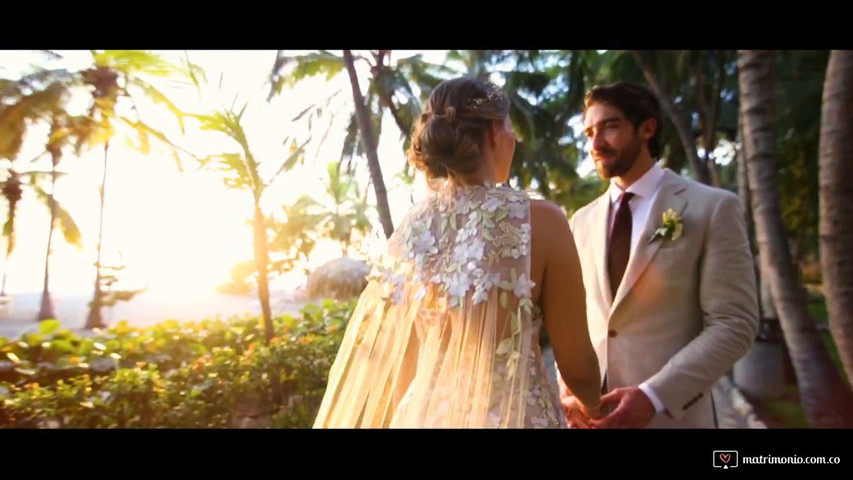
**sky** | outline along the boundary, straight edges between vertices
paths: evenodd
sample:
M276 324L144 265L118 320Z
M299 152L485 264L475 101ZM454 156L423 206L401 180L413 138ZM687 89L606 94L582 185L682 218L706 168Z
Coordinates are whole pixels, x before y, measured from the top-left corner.
M149 292L197 294L208 292L229 279L232 265L252 258L251 216L252 200L250 192L225 189L220 173L200 169L194 160L184 157L182 173L169 152L161 148L145 155L116 139L110 146L104 229L103 264L123 263L125 287L147 287ZM343 143L345 126L352 111L351 88L345 71L330 80L320 77L302 82L268 102L269 76L277 52L273 50L187 51L190 60L205 69L207 80L199 89L191 84L157 83L158 87L183 111L202 114L246 104L243 125L263 175L270 176L287 156L284 139L295 139L300 143L314 135L306 150L306 162L279 177L261 203L265 213L280 214L282 206L292 204L301 194L318 194L329 162L338 162ZM98 225L98 190L103 172L103 149L96 148L77 157L66 155L59 169L69 173L58 182L56 196L76 220L85 244L80 249L68 245L55 234L51 259L51 291L61 294L91 293L94 279ZM17 247L8 263L0 256L0 270L8 270L7 293L41 292L49 217L47 209L26 190L17 213ZM396 178L405 163L400 132L389 113L385 115L378 151L394 223L398 225L411 204L427 191L421 177L411 187ZM239 151L237 145L224 135L200 131L191 120L182 136L174 117L164 108L142 102L138 106L144 121L161 129L180 146L198 155ZM44 151L47 125L31 128L15 166L20 170L31 168L50 169L45 155L36 164L29 161ZM0 51L0 76L12 76L34 64L43 64L45 56L37 51ZM328 106L325 122L311 133L304 122L295 124L292 119L309 105L325 101L335 91L340 92ZM309 269L341 255L338 243L327 241L318 244L309 260ZM59 64L72 68L84 68L92 62L89 51L55 51L64 57ZM394 51L392 60L421 52L427 62L444 63L446 51ZM292 289L305 281L301 271L278 280L274 287ZM372 248L380 248L384 237L374 210L374 231L369 242ZM70 109L83 112L90 100L88 93L72 97ZM595 171L589 155L585 155L577 169L582 177ZM362 190L369 185L363 158L356 176ZM362 89L366 89L368 74L366 63L356 63ZM174 60L183 59L184 51L154 52ZM316 140L328 124L331 132L321 146ZM571 120L576 131L583 128L579 115ZM368 201L375 206L372 187L368 189ZM0 243L5 252L5 238Z
M144 155L118 142L110 146L104 229L103 263L124 263L126 284L162 291L179 289L189 294L209 290L229 279L232 265L252 258L251 229L247 222L252 212L250 192L227 190L217 172L199 171L192 160L185 160L181 174L169 152L162 151ZM262 203L266 212L280 212L282 205L293 202L300 194L318 192L328 162L338 161L343 142L343 132L351 107L351 89L345 72L328 82L324 79L308 80L267 103L269 73L275 59L276 51L189 51L189 58L206 70L208 82L199 92L194 86L166 87L162 89L182 110L200 113L247 103L244 125L249 141L264 174L271 175L288 153L282 142L289 137L302 142L310 136L307 126L290 122L299 111L341 89L330 109L338 114L322 147L313 142L307 147L306 164L282 175ZM92 292L98 229L98 190L103 172L103 149L97 148L76 158L68 154L59 168L70 173L58 183L56 196L76 220L85 242L81 250L66 244L60 236L55 235L51 260L51 290L58 293ZM8 265L7 293L41 292L49 216L47 209L28 191L18 206L17 245ZM396 224L411 204L409 187L393 180L405 161L397 126L387 117L378 151ZM223 136L197 130L188 123L186 136L176 142L196 154L235 151L236 145ZM46 128L31 130L16 164L21 169L35 166L49 170L48 158L32 165L27 162L43 151ZM1 51L2 75L41 61L41 54L30 51ZM139 108L144 120L167 131L174 140L180 132L166 108ZM341 254L336 242L319 243L310 260L314 267ZM87 51L57 51L69 66L85 66L90 57ZM303 281L300 274L281 280L287 288ZM427 52L428 60L441 61L443 52ZM362 188L366 187L366 168L359 175ZM86 108L86 97L75 100L78 108ZM359 73L364 89L367 72L362 67ZM415 182L415 197L422 191ZM184 52L164 52L173 56ZM404 56L415 52L397 52Z
M124 264L124 286L164 293L202 294L229 280L233 264L252 259L251 211L251 193L226 189L219 172L202 170L187 156L180 172L170 152L162 148L145 155L116 139L110 146L104 229L103 264ZM204 68L208 80L198 88L190 84L156 83L181 110L202 114L246 104L243 124L251 147L267 178L287 156L284 139L295 139L301 143L313 135L314 140L308 144L305 163L279 177L261 203L265 213L281 214L282 206L291 204L302 194L317 195L326 174L326 165L339 159L352 104L350 83L345 71L330 80L320 77L304 81L268 102L269 75L277 54L275 50L188 51L190 60ZM51 259L51 291L61 294L80 294L92 292L98 231L98 190L103 172L103 149L96 148L77 157L66 155L59 169L69 173L58 182L56 196L76 220L85 244L80 249L68 245L55 234ZM7 293L41 292L49 217L47 209L27 190L17 209L17 246L8 263L0 256L0 270L8 268ZM400 132L389 113L385 115L378 151L395 226L399 224L411 204L427 191L421 177L411 187L396 178L405 163ZM202 131L190 120L183 136L168 109L142 102L138 106L144 121L165 131L176 143L198 155L239 151L237 145L224 135ZM28 163L42 152L48 126L33 127L15 164L18 169L37 168L49 170L48 157ZM33 51L0 51L0 75L11 76L45 60L44 54ZM292 119L309 105L324 101L337 91L320 126L311 133L304 122L295 124ZM318 244L309 260L311 269L342 254L337 242L325 241ZM64 57L60 63L70 68L84 68L92 62L89 51L55 51ZM428 62L443 63L446 51L394 51L394 59L421 53ZM274 287L291 289L305 282L301 270L278 280ZM374 210L374 229L369 242L372 248L381 248L384 237ZM70 108L82 113L91 99L87 93L72 98ZM362 190L368 186L368 174L363 158L356 176ZM594 172L594 164L586 154L577 169L581 176ZM366 88L369 73L365 63L357 63L362 91ZM184 56L184 51L156 52L176 61ZM331 132L321 146L316 140L328 124ZM578 132L583 127L579 116L572 119ZM372 187L368 189L368 201L375 206ZM5 252L5 238L0 243Z

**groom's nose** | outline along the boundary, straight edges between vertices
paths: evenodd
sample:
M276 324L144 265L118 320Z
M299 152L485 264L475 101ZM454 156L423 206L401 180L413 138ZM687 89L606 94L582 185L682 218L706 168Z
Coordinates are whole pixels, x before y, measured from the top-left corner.
M595 154L601 154L609 152L611 150L610 146L602 133L595 131L591 139L592 153Z

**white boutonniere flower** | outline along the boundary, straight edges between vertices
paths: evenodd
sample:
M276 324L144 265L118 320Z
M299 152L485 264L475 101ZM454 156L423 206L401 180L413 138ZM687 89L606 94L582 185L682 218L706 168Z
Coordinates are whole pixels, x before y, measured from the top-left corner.
M674 241L681 237L683 233L683 220L679 213L670 208L663 213L662 223L658 229L654 233L648 242L654 241L658 237Z

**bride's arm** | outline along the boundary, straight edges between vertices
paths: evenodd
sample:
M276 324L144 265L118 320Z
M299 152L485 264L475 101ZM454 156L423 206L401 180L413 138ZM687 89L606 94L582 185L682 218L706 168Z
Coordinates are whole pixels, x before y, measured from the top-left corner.
M590 339L586 317L585 294L580 264L574 240L567 219L561 210L550 202L531 202L533 234L539 237L533 247L539 249L534 254L545 259L540 300L543 309L545 325L562 380L567 388L586 408L590 413L595 414L600 403L600 389L601 381L598 361Z

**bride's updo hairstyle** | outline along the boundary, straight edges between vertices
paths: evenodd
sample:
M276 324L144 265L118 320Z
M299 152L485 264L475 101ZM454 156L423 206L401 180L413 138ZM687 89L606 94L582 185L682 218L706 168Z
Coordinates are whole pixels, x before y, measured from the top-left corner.
M442 82L432 91L424 111L416 121L413 129L408 158L410 163L424 172L430 184L436 179L469 175L477 171L482 160L482 148L487 130L496 122L503 122L509 111L508 97L492 83L476 78L464 77Z

